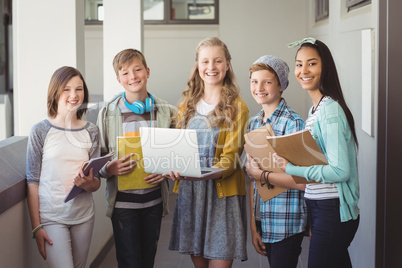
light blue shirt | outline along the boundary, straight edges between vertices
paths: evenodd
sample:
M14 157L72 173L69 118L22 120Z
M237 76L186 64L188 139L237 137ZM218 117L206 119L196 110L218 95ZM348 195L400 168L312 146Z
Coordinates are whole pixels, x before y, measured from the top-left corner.
M359 214L359 209L357 205L359 198L359 186L355 142L345 114L340 105L335 101L331 99L326 101L317 113L317 117L315 122L311 127L311 132L313 137L324 154L328 162L328 165L318 165L307 167L296 166L290 163L286 166L286 174L305 177L309 181L314 180L318 182L329 183L336 183L338 190L340 202L340 213L341 221L344 222L357 218Z

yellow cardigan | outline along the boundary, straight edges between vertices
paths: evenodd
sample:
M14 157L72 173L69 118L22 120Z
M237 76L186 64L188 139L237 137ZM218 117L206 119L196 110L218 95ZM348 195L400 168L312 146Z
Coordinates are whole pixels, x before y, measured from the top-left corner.
M249 111L245 102L238 96L235 100L238 110L238 112L230 126L226 128L226 124L221 125L220 129L215 156L215 162L214 166L225 169L223 172L223 176L219 179L215 179L218 197L220 198L237 195L247 195L245 179L240 160L240 157L243 150L244 140L244 135L246 132ZM176 181L172 192L179 193L179 181ZM180 115L184 113L185 107L179 107L178 122L180 119Z

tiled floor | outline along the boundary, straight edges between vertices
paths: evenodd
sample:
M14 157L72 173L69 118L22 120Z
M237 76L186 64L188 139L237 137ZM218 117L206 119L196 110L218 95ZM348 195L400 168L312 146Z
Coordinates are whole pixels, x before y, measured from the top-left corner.
M155 263L155 268L182 268L193 267L190 257L187 255L181 255L174 251L169 251L168 247L170 236L170 231L173 213L170 213L169 215L163 218L159 243ZM243 262L235 260L232 267L235 268L258 268L262 267L266 268L269 267L267 258L256 253L251 241L251 235L249 231L247 238L247 243L248 261ZM298 268L307 268L308 246L309 242L307 237L305 237L302 245L303 249L299 259ZM112 268L117 267L115 257L114 246L111 251L105 259L105 260L99 268ZM171 212L173 212L175 201L175 194L172 193L170 197L170 202Z

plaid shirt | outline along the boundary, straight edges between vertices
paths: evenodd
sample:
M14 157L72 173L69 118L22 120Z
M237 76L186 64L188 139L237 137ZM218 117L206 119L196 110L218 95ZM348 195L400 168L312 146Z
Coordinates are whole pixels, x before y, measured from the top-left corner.
M263 203L259 197L261 215L262 231L262 239L264 243L273 243L281 241L290 236L303 232L307 216L307 209L303 198L304 192L296 190L290 189ZM303 119L292 109L287 105L286 101L282 98L277 108L271 116L263 123L264 111L262 110L254 117L249 120L248 132L270 123L276 136L279 136L292 133L304 129L305 125ZM257 207L256 183L254 180L254 206Z

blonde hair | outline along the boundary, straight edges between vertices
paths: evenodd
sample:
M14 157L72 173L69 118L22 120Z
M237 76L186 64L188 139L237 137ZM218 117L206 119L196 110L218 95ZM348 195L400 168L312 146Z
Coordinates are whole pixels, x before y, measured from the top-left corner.
M195 61L190 77L187 83L187 89L183 91L180 104L179 105L180 108L186 107L181 115L180 120L177 125L178 128L186 128L190 120L194 115L196 111L196 105L201 100L204 93L204 83L199 74L198 66L198 62L200 50L206 47L216 46L222 48L224 52L226 61L231 61L231 56L227 47L218 37L208 37L200 42L197 47ZM231 63L230 62L229 68L225 75L219 101L214 110L208 117L214 119L211 123L211 128L225 123L230 124L234 118L237 112L237 108L234 103L234 101L239 95L239 87L238 87Z

